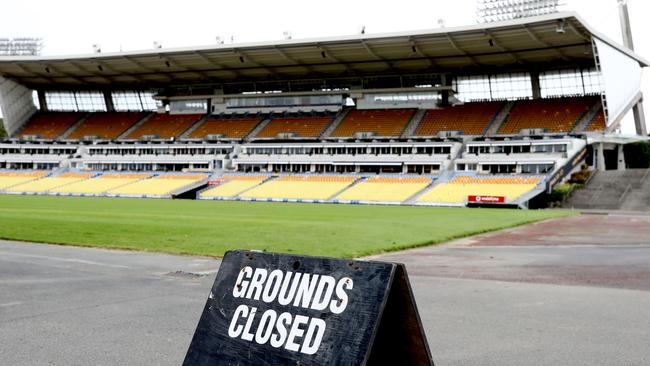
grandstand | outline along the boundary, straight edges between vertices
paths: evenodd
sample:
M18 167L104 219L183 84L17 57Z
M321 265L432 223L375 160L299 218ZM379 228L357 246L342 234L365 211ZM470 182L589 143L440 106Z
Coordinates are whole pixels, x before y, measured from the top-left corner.
M208 176L202 175L187 175L163 174L143 179L139 179L135 182L107 190L105 195L120 197L158 197L163 198L172 196L177 192L201 186L201 182L206 180Z
M150 177L150 174L130 174L102 174L92 178L79 181L52 189L50 192L57 194L79 195L90 196L99 196L105 194L109 191L117 189Z
M506 203L511 203L526 193L535 189L542 179L538 177L513 177L509 176L501 177L480 177L458 176L445 183L438 184L417 199L417 203L441 204L464 205L467 201L469 196L475 195L480 196L505 197Z
M61 174L49 176L39 179L33 180L7 188L5 191L9 193L45 193L64 186L85 180L91 177L93 174L85 173L68 172Z
M269 122L260 132L255 135L256 138L275 138L285 136L285 137L315 138L319 137L326 127L332 120L332 116L302 116L300 117L278 117L272 118Z
M89 116L78 126L68 134L66 138L76 140L88 137L96 137L101 139L114 140L123 133L130 127L147 114L143 112L107 112L105 113L94 113Z
M76 122L83 117L84 113L72 112L45 112L35 114L26 124L16 136L24 138L26 137L33 136L43 139L54 139L60 136Z
M437 136L440 132L447 131L458 131L466 135L484 135L489 125L494 119L499 111L503 107L503 103L497 102L473 102L450 107L428 110L419 125L415 133L418 136Z
M199 193L198 199L209 199L232 198L260 184L270 177L263 175L224 175L217 181L209 183L208 188Z
M599 170L625 167L621 145L645 137L644 113L635 113L635 126L638 136L632 139L618 135L627 113L641 104L639 74L649 64L644 58L606 38L573 13L558 13L472 26L400 33L206 47L67 57L0 57L0 104L8 137L0 141L0 191L13 194L89 195L215 199L447 205L465 205L471 195L501 197L509 204L525 207L530 199L549 191L583 163ZM610 158L618 149L619 159L613 167Z
M189 139L202 139L210 137L241 140L245 137L252 131L254 127L260 123L260 118L236 118L226 119L217 117L213 117L206 120L202 123L193 131L188 136Z
M0 191L32 181L42 177L46 175L47 173L43 171L0 171Z
M128 139L139 139L148 136L164 139L168 139L177 137L189 128L203 116L198 114L177 114L157 113L148 119L141 125L136 128L125 137Z
M369 202L392 203L400 203L405 201L410 197L421 191L431 184L432 180L427 177L382 177L370 177L351 187L336 197L336 201L343 202L347 201L354 202Z
M397 137L400 135L415 112L415 110L407 109L388 109L384 110L351 110L331 135L333 137L353 137L358 134L369 134L370 136L391 137Z

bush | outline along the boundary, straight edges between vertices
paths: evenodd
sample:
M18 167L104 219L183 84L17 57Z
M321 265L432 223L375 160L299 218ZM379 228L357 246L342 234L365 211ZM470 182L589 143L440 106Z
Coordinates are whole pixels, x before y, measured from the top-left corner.
M4 124L2 118L0 118L0 138L3 138L7 136L6 132L4 128Z
M550 200L553 202L563 202L566 197L573 189L574 188L574 184L568 183L563 183L555 186L552 190L550 196Z
M586 184L587 181L591 173L588 168L587 164L582 164L581 166L581 170L572 174L569 180L569 183L582 185Z
M626 164L628 168L637 169L645 169L650 167L650 142L638 142L631 144L625 145L624 150Z

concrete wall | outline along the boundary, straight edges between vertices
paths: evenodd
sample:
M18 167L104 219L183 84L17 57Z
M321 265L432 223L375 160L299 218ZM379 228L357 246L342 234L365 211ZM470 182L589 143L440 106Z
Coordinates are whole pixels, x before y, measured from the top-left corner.
M4 127L9 136L14 135L18 130L37 110L32 97L33 90L27 88L11 80L0 77L0 107L2 111Z

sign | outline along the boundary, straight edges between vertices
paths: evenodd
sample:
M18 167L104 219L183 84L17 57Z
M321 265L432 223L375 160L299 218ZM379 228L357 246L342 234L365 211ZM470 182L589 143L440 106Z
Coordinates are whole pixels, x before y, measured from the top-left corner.
M468 203L484 203L488 204L499 203L505 203L506 201L506 197L502 196L487 196L475 195L472 195L468 196Z
M404 265L400 264L242 251L228 251L224 257L183 364L184 366L211 365L385 365L433 365L430 353Z

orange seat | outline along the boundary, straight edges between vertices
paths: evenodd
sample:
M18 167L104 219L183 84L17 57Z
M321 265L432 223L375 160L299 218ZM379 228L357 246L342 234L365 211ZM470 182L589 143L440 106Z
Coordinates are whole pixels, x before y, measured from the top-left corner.
M315 138L320 136L320 135L333 119L333 117L329 116L321 117L289 117L273 118L255 137L270 138L277 137L280 133L294 134L300 137L310 137Z
M442 131L461 131L466 135L482 135L489 124L501 108L504 103L496 102L476 102L445 108L428 110L416 130L415 135L422 136L433 136Z
M170 138L178 136L188 129L191 125L203 116L200 114L178 114L156 113L150 118L128 135L127 138L132 139L137 139L147 135L159 136L161 138Z
M242 118L226 119L212 118L205 121L187 137L192 138L202 138L208 135L222 135L227 138L239 139L243 138L250 133L253 129L261 120L258 116L254 118Z
M104 113L94 113L90 116L67 137L70 139L79 139L85 136L98 136L105 139L114 139L126 131L130 127L145 116L146 112L108 112Z
M53 139L61 135L84 115L86 113L76 112L41 112L34 116L23 128L17 135L17 137L23 137L27 135L37 135L45 139Z
M594 97L570 97L568 98L559 98L526 100L518 101L510 112L506 120L498 131L499 134L514 134L519 133L521 129L544 129L550 132L569 132L581 116L588 111L590 107L594 102Z
M348 113L343 120L331 134L332 137L352 137L356 133L368 132L373 133L377 136L383 136L387 137L400 135L415 112L415 109L387 109L383 110L353 110Z

